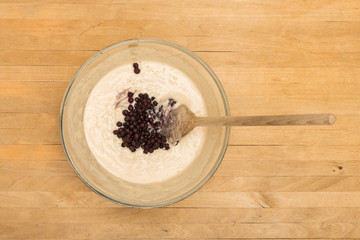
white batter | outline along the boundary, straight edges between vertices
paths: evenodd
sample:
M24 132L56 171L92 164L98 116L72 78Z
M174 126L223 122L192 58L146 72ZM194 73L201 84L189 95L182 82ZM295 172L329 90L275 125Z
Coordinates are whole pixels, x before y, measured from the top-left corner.
M150 97L155 96L157 101L160 103L169 98L174 98L177 102L175 107L185 103L197 116L206 116L205 105L200 93L188 77L177 69L162 63L150 62L138 62L141 70L141 74L135 74L131 64L122 66L115 69L102 78L92 91L87 102L84 115L84 121L85 133L88 144L93 154L103 167L107 169L113 174L129 182L142 183L147 183L160 182L170 178L178 174L190 164L197 156L202 147L205 136L204 128L196 128L191 133L181 140L177 146L173 146L167 151L162 149L156 150L151 154L144 154L141 148L137 149L134 153L127 148L122 148L121 145L122 140L118 138L112 133L116 128L116 121L123 121L122 111L128 106L127 102L115 109L115 103L116 95L124 89L128 89L136 94L141 93L148 93Z

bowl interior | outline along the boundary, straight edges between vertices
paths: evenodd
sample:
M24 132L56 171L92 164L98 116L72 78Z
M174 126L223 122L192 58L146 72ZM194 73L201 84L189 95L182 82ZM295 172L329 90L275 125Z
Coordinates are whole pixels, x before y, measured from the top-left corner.
M164 63L178 69L188 76L200 91L206 105L208 116L223 116L228 115L228 105L222 88L215 75L205 63L190 52L173 44L157 40L147 40L130 40L111 45L89 59L78 71L65 94L61 109L60 126L62 141L68 159L78 176L92 189L99 194L115 202L136 207L153 207L165 205L181 200L194 192L204 184L216 170L222 159L227 145L229 131L228 127L212 127L207 129L205 143L198 157L185 169L179 174L166 181L148 184L139 184L126 181L110 173L95 159L86 141L84 129L84 112L88 97L95 85L108 73L119 66L132 63L140 60Z

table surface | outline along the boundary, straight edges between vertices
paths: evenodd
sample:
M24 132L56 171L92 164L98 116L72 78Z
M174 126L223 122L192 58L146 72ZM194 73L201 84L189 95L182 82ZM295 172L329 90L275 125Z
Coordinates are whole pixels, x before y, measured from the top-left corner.
M360 238L360 0L336 1L325 0L311 1L253 0L231 1L187 1L64 0L0 0L0 239L50 239L193 238L310 238ZM196 193L183 201L163 208L143 210L124 207L104 199L87 188L73 172L62 150L59 133L59 109L64 91L81 64L99 50L113 43L128 38L158 38L176 43L190 49L207 62L219 78L227 94L232 115L251 115L333 113L338 118L334 126L268 127L232 127L228 150L220 167L211 180Z

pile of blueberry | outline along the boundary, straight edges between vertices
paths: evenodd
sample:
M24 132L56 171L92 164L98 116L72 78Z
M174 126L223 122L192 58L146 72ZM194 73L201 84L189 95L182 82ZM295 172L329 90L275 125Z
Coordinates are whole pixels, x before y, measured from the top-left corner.
M167 138L161 133L161 128L163 113L163 109L161 105L158 109L157 107L158 103L155 99L155 97L151 97L151 99L147 93L140 93L136 98L133 92L128 92L127 96L129 105L125 111L124 109L122 113L124 116L124 122L116 122L117 129L113 131L114 135L123 140L121 146L129 148L134 153L138 148L142 148L144 154L152 153L158 149L170 150L170 146L167 142ZM177 103L173 100L172 105Z

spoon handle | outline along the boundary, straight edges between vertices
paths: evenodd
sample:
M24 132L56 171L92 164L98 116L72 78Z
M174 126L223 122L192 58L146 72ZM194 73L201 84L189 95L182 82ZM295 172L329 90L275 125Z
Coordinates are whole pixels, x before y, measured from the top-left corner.
M215 125L240 126L277 126L300 125L331 125L337 120L333 114L302 114L300 115L278 115L256 116L239 116L217 117L195 117L193 124L196 126Z

